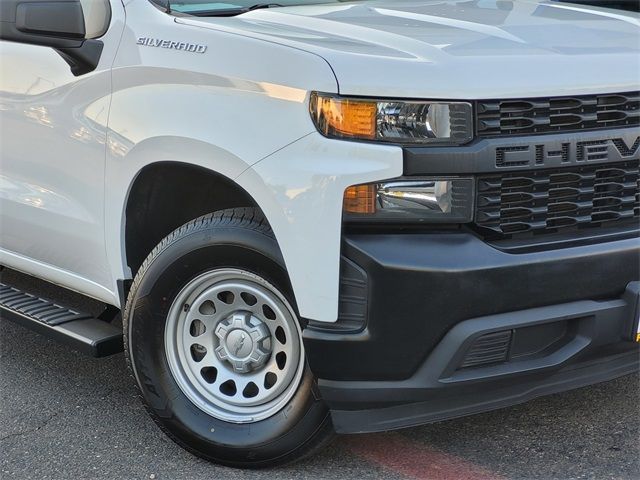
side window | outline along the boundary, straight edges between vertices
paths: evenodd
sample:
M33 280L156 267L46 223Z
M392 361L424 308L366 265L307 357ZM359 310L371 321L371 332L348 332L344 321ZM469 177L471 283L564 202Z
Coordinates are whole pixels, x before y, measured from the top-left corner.
M86 39L92 39L100 37L105 34L109 26L111 18L111 10L109 0L80 0L85 18Z

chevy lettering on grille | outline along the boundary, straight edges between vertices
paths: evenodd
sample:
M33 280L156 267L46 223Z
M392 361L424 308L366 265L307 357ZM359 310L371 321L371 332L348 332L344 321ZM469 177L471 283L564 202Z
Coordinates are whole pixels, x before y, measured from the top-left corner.
M194 53L205 53L207 49L206 45L185 42L181 42L145 37L139 37L136 43L138 45L170 49Z
M506 146L496 147L495 152L496 167L513 167L520 166L527 167L558 166L605 160L618 161L637 158L640 147L640 136L636 136L633 142L623 138L611 138L599 140L573 141L559 141L524 144L513 144Z

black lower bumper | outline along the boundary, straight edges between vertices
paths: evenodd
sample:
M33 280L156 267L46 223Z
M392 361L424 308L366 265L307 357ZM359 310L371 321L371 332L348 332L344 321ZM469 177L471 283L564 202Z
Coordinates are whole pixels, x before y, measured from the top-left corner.
M632 339L638 316L638 295L640 291L640 243L637 238L572 248L524 254L506 253L490 246L470 233L434 233L406 235L355 235L346 238L342 254L359 270L364 323L358 332L312 327L305 330L305 344L312 370L318 376L321 393L332 410L334 424L339 433L386 430L436 421L519 403L532 398L618 377L638 369L639 350Z
M370 409L364 408L353 410L332 409L332 416L334 427L338 433L364 433L382 431L415 426L482 412L514 405L539 397L609 380L638 371L640 357L637 348L627 349L621 348L567 366L547 374L505 379L500 382L491 382L465 389L457 389L453 388L438 392L406 385L388 385L382 390L375 392L377 397L384 391L390 393L396 388L413 390L419 400L388 407ZM321 386L322 394L329 397L336 393L343 399L346 393L342 388L337 390L329 383ZM361 399L364 392L360 391L357 396Z

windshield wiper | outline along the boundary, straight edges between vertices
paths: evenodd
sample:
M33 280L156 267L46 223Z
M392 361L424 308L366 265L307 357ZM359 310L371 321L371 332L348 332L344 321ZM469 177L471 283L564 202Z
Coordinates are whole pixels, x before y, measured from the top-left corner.
M245 8L246 11L250 11L260 9L272 8L277 7L283 7L284 5L276 3L259 3Z
M284 7L284 5L277 3L259 3L246 7L240 7L227 9L205 10L201 11L189 12L189 15L197 16L201 17L218 16L234 16L249 12L254 10L261 9L273 8L278 7Z

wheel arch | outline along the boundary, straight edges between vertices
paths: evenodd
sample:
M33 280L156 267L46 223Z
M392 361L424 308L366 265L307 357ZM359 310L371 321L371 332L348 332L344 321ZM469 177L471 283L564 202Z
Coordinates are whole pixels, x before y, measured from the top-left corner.
M140 169L130 185L123 210L124 221L123 238L125 261L134 276L151 250L167 235L188 221L208 213L229 208L246 207L260 208L250 194L234 181L221 173L197 164L173 161L160 161L145 165Z
M105 245L113 282L112 290L120 302L115 306L124 307L129 287L141 263L162 238L185 223L202 215L227 208L242 207L257 207L268 221L283 255L281 240L286 233L280 225L287 223L286 213L276 198L283 193L274 191L267 181L254 173L249 174L250 182L241 174L252 172L253 161L242 159L233 153L204 141L176 136L159 136L147 138L122 150L118 155L112 154L106 166L105 231ZM132 213L144 219L145 205L153 185L162 187L162 192L166 192L167 185L180 178L194 178L201 187L198 192L190 192L188 197L209 199L201 208L189 208L164 221L163 226L150 233L145 231L144 222L137 226ZM216 195L205 195L202 189L218 185L229 197L219 196L225 201L215 202ZM174 199L174 209L185 204L173 195L165 195L166 199ZM172 172L183 172L185 175L172 175ZM144 233L143 239L138 236L139 231ZM292 284L294 297L297 289ZM180 193L181 187L173 190Z

